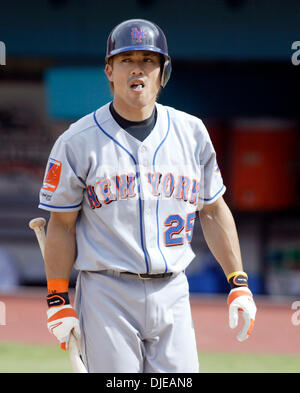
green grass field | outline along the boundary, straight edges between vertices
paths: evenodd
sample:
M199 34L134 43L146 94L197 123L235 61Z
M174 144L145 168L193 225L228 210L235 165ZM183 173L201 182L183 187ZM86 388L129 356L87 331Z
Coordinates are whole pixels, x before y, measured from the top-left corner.
M0 343L0 373L52 373L56 372L67 373L72 372L68 354L58 347L52 346L45 346L5 343ZM200 372L209 373L237 373L242 372L255 373L259 372L264 373L296 373L300 372L300 356L284 355L266 355L244 354L222 353L199 353L200 368Z

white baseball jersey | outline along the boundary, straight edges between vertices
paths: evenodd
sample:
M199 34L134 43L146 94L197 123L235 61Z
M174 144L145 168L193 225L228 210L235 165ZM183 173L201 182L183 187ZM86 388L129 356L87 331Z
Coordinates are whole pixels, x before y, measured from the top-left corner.
M93 113L87 115L71 125L57 140L51 151L40 196L39 208L59 212L80 211L76 226L77 254L75 265L78 270L97 271L109 269L139 273L152 273L179 272L184 270L195 256L191 248L191 243L196 212L203 204L211 203L218 199L226 190L217 164L215 151L203 122L195 117L170 107L157 104L157 119L155 127L147 138L142 142L133 137L119 126L111 115L108 103Z

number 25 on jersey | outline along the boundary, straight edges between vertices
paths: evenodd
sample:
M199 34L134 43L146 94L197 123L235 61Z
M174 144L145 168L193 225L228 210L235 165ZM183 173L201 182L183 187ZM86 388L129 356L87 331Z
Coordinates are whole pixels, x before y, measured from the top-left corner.
M191 212L193 213L188 214L185 221L179 214L173 214L168 216L165 221L164 224L167 228L164 234L164 241L166 247L170 246L183 245L186 237L187 241L190 243L192 240L194 225L194 221L196 217L196 212Z

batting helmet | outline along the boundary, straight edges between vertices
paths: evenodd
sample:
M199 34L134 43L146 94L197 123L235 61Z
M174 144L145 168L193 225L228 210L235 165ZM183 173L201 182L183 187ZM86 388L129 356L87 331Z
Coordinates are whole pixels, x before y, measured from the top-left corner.
M170 77L171 71L171 60L168 54L168 50L166 38L162 30L154 23L143 19L131 19L121 23L114 28L110 34L107 41L106 60L117 54L128 51L145 50L156 52L161 54L164 59L161 81L161 86L165 87Z

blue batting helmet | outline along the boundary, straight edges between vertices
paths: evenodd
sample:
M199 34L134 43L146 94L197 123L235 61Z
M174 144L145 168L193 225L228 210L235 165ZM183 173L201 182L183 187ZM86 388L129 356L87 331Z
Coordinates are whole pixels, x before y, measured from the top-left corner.
M131 19L121 23L114 28L110 34L107 41L106 62L113 56L120 53L129 51L144 50L152 51L161 54L164 59L161 81L161 86L165 87L170 77L171 71L172 69L170 55L169 57L166 38L159 26L149 21L141 19Z

